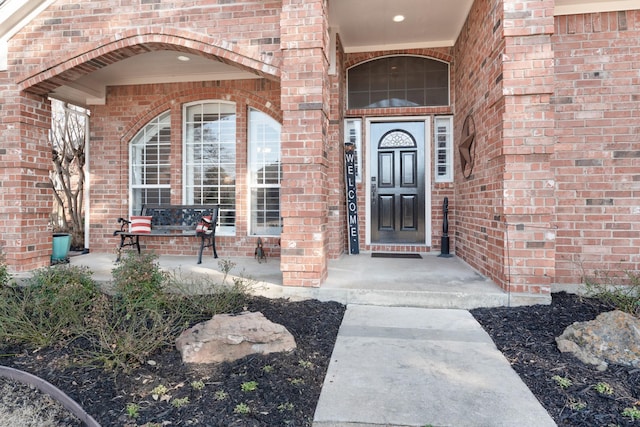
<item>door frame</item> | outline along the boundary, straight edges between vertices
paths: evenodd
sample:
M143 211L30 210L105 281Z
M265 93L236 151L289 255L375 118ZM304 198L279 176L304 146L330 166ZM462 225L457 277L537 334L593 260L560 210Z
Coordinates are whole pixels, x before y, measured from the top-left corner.
M366 245L371 245L372 225L371 200L371 157L374 152L370 136L371 132L370 130L372 122L415 122L420 121L424 122L424 128L425 132L424 139L424 178L425 182L424 209L425 216L424 220L425 228L424 244L381 243L381 245L390 246L422 246L431 247L431 236L432 220L431 197L432 183L431 178L433 165L431 161L432 153L432 116L400 116L396 117L369 117L365 118L365 148L366 156L364 160L363 180L365 181L365 212L367 220L365 229L366 231L365 241Z

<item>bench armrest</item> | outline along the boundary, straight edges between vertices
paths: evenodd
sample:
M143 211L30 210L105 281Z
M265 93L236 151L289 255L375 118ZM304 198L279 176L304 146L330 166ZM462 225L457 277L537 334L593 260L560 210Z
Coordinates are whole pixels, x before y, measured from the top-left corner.
M114 236L120 233L124 232L128 232L129 226L132 222L122 217L117 218L117 223L121 224L120 228L121 229L114 232Z

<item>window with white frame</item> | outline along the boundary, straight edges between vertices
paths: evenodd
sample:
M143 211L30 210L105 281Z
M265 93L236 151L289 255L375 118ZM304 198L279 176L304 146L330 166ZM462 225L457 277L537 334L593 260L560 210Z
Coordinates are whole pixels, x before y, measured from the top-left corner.
M345 125L344 134L345 144L353 144L354 146L355 161L354 163L356 171L356 182L361 182L361 146L362 124L362 119L345 119Z
M449 116L445 117L436 117L434 120L435 124L434 129L435 153L436 162L435 163L435 182L453 182L453 137L452 132L453 118Z
M235 200L236 186L236 107L234 103L218 101L208 101L186 105L184 117L184 196L186 204L214 204L219 206L218 234L232 235L235 233L236 217L236 204Z
M250 206L250 234L255 235L280 235L282 228L282 221L280 213L280 189L282 174L280 142L281 124L266 114L258 110L250 108L248 116L248 155Z
M170 159L171 139L170 112L165 112L152 120L143 127L133 139L130 145L130 215L139 214L145 204L170 204Z

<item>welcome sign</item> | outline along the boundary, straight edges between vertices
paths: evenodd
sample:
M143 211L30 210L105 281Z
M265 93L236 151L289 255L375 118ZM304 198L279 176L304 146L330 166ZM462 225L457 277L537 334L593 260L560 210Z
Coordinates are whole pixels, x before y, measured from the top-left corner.
M349 254L359 254L359 240L358 221L357 208L356 185L355 158L354 145L355 144L347 143L345 145L345 176L346 188L347 210L347 218L349 249Z

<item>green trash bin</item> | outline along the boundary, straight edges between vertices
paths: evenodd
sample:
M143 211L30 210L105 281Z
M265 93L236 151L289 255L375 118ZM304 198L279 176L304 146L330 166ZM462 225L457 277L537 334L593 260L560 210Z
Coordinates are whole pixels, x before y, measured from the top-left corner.
M68 254L70 249L71 243L71 235L67 233L53 233L53 249L51 259L51 263L58 263L63 262L68 260Z

